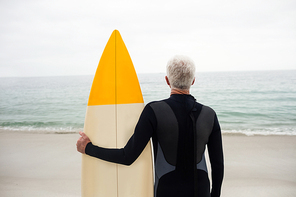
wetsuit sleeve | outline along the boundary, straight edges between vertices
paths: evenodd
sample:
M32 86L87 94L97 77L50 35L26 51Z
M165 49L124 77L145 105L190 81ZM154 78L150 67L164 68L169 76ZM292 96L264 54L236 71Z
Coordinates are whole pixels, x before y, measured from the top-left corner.
M211 197L218 197L220 196L221 188L222 183L224 174L224 161L223 156L222 139L220 126L216 114L215 117L213 129L211 134L209 138L208 145L209 158L210 158L212 173L212 186Z
M107 161L115 163L127 165L131 165L138 157L146 146L154 131L156 123L156 119L154 113L152 109L149 105L146 105L141 115L135 128L134 134L131 137L127 143L124 148L119 149L105 148L93 145L91 142L87 144L85 151L87 155L91 156Z

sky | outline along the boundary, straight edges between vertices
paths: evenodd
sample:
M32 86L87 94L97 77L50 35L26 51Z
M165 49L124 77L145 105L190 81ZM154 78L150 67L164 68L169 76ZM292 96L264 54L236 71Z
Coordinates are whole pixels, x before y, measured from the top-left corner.
M152 0L148 1L134 0L86 0L82 1L72 0L41 0L0 0L0 77L62 76L67 75L94 75L102 53L107 42L114 29L119 30L138 73L153 73L164 72L167 61L174 55L187 55L195 62L197 72L264 70L283 70L296 69L296 0L226 0L222 1L214 0Z

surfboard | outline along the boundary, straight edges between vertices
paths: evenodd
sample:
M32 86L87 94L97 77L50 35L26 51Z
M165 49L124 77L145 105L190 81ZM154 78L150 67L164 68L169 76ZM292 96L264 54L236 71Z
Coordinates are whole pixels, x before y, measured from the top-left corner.
M131 59L127 49L118 30L114 30L106 45L98 65L94 78L90 93L85 117L84 130L94 145L109 148L123 148L132 135L137 122L144 106L143 98L137 76ZM151 149L151 143L148 143L146 147L139 157L132 165L128 166L107 162L87 155L82 155L81 193L83 197L153 197L153 169Z

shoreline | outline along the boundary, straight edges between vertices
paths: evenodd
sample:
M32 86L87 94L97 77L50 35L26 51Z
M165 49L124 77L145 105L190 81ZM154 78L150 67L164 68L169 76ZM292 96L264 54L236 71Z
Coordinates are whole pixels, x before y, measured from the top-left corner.
M81 156L76 150L76 142L79 137L78 133L57 134L53 133L24 133L17 131L12 132L10 131L0 130L0 192L0 196L6 197L11 196L50 196L80 196L80 186ZM259 197L294 196L296 192L296 136L278 135L257 135L249 136L242 134L222 134L223 142L225 165L225 172L221 196L224 197L234 197L238 196L242 197L261 196ZM210 172L209 161L208 163L208 168Z
M57 130L39 129L6 129L0 128L0 133L9 133L32 134L79 134L79 131L83 131L83 129L73 130L74 131L68 130ZM256 132L252 133L234 132L222 131L222 136L244 136L248 137L257 136L295 136L296 138L296 133L279 133L281 132L273 133L264 133Z

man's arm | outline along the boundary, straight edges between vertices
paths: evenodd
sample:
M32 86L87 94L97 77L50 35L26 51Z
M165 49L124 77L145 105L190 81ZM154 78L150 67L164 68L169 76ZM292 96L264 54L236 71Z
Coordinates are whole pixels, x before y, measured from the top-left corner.
M83 137L79 139L77 143L77 149L79 152L107 161L127 165L132 164L138 157L146 146L150 139L154 130L156 123L156 119L153 111L148 104L144 109L135 128L134 134L131 137L127 143L124 148L119 149L105 148L93 145L90 141L88 143ZM82 150L80 151L78 149L78 145L81 146ZM84 146L84 153L83 151Z
M215 116L214 125L212 132L209 138L208 147L209 156L211 164L212 174L212 186L211 197L219 197L221 192L221 188L224 174L224 163L223 154L222 139L220 126L218 121L217 116Z

